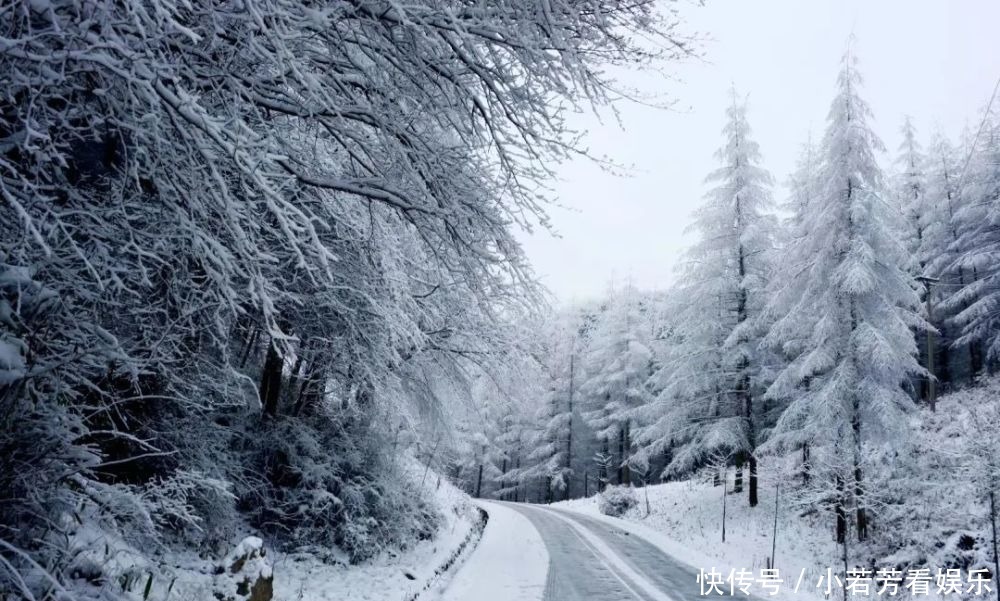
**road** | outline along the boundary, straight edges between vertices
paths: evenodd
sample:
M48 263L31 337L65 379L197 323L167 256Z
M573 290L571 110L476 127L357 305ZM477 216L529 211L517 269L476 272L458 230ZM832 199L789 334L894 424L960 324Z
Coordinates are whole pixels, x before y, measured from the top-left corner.
M572 512L532 505L505 503L504 505L527 518L539 533L549 554L549 568L544 593L544 601L692 601L702 598L694 569L666 554L650 543L603 521Z

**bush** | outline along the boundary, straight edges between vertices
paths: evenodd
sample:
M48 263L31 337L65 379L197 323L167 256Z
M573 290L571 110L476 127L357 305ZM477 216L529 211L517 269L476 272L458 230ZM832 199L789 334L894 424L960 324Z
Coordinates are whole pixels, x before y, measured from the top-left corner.
M599 510L602 514L614 517L620 517L629 510L638 505L638 499L633 488L629 486L613 486L605 489L598 497L598 506Z
M412 485L411 477L390 451L392 447L378 427L378 421L351 409L340 409L335 412L324 412L309 418L279 417L266 424L256 424L247 430L240 477L233 477L240 510L251 526L264 535L270 544L284 551L307 551L325 559L335 559L336 553L326 558L333 548L343 552L352 563L365 561L384 549L398 549L433 536L442 522L436 506Z

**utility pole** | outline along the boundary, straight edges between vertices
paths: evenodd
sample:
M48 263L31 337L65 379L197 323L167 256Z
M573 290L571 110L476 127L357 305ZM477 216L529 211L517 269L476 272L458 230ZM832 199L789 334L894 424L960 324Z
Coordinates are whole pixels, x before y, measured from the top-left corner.
M927 399L929 405L932 412L936 412L936 383L934 361L934 333L932 327L927 328L927 361L926 368L928 372ZM931 285L940 279L923 275L915 278L918 281L924 284L926 292L926 308L928 324L932 326L933 315L932 294Z

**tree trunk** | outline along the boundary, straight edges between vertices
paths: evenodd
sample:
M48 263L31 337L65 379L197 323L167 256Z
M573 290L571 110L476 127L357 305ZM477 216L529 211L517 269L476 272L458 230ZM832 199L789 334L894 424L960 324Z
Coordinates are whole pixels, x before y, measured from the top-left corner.
M855 393L853 403L852 429L854 439L853 458L854 493L856 508L856 520L857 536L860 543L867 539L868 532L868 523L865 505L865 498L863 488L863 477L861 463L861 423L859 399Z
M749 482L748 501L750 507L755 507L758 503L757 470L757 461L754 454L756 449L756 436L751 383L749 358L745 355L740 362L739 390L748 445L746 452L749 466ZM738 251L739 294L737 312L737 319L738 327L745 323L748 317L748 303L747 292L744 282L746 275L746 255L744 247L740 243ZM739 199L737 195L737 207L738 217L741 218ZM742 486L741 475L739 479L739 490ZM739 340L745 344L746 340Z
M508 460L506 456L502 460L501 477L501 490L503 491L501 497L502 499L506 500L508 495L506 479L507 467Z
M254 326L253 329L242 354L239 363L239 367L240 369L244 368L252 350L255 346L259 337L260 329Z
M631 445L630 422L626 421L623 427L623 449L622 466L624 477L624 483L630 486L632 485L632 481L630 465Z
M625 457L624 444L624 428L620 426L618 433L618 441L619 461L617 470L618 484L620 485L624 484L624 461Z
M990 495L990 509L992 529L992 537L994 561L994 571L993 578L995 582L1000 582L1000 554L998 554L998 542L996 516L995 495L992 489ZM996 591L998 601L1000 601L1000 586L997 586Z
M602 461L598 468L598 491L603 492L610 476L607 469L608 465L607 458L609 454L609 442L607 436L602 439Z
M835 516L835 536L837 544L844 544L846 540L847 521L845 508L846 504L846 491L843 477L839 475L836 478L836 504L834 508Z
M259 393L263 408L264 417L275 417L278 412L278 406L280 395L283 364L283 359L273 341L269 345L262 373Z
M723 476L722 509L722 521L721 528L722 542L725 542L726 538L726 499L727 493L726 480Z
M974 383L976 378L982 370L983 366L983 354L981 344L977 342L971 342L969 346L970 360L970 382Z
M521 459L520 455L521 451L520 446L519 446L516 459L515 469L518 474L517 479L514 486L514 502L518 502L520 501L519 497L521 488L521 477L520 475Z
M733 493L742 493L743 489L743 475L744 455L742 451L736 454L735 459L735 471Z
M566 477L565 500L569 500L571 493L572 456L573 428L573 414L575 363L575 355L571 353L570 362L570 372L568 402L568 417L566 455L565 465Z
M483 465L481 462L478 467L478 472L476 489L475 498L481 498L481 491L483 472Z
M807 442L802 444L802 475L803 485L807 485L810 481L811 476L810 471L810 450L809 443Z

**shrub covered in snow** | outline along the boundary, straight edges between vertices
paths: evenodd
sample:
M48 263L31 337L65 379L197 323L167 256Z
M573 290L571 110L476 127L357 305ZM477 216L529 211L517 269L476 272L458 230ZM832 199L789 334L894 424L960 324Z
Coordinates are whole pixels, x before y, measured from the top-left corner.
M261 538L251 536L245 538L225 557L217 569L213 593L214 597L221 601L271 601L273 594L273 577L272 568L266 559L266 553Z
M411 478L397 458L386 452L390 445L371 419L356 411L346 410L336 415L324 414L313 420L276 420L263 432L248 432L240 474L234 476L239 505L251 524L269 537L269 541L286 550L306 550L323 557L342 550L352 562L364 560L384 549L402 547L414 541L431 538L442 518L423 495L414 493Z
M627 486L609 486L598 496L598 509L602 514L614 517L618 517L623 515L629 510L638 505L638 498L633 487Z

